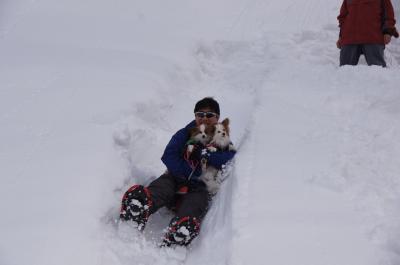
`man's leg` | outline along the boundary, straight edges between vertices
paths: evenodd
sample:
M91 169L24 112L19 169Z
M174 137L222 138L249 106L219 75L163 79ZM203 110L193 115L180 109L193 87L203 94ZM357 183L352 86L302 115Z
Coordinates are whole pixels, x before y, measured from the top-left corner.
M365 56L368 65L378 65L384 67L386 67L386 63L384 59L384 51L385 47L384 45L376 44L364 44L366 45L362 45L363 52Z
M362 51L360 45L344 45L340 50L340 66L347 65L357 65Z
M207 211L209 206L210 196L204 184L199 187L196 187L196 189L190 191L183 196L181 203L177 211L176 215L171 221L166 235L163 243L168 246L172 244L184 245L188 245L199 233L200 227L200 223Z
M194 190L190 190L187 194L183 196L181 203L177 211L176 216L180 218L187 216L191 216L194 217L200 221L205 215L208 209L209 203L211 198L209 193L205 185L201 185L200 187L196 187Z
M169 205L174 202L176 194L177 187L177 183L175 179L172 175L168 174L164 174L149 184L148 189L150 193L152 200L152 206L149 213L154 213L160 208Z

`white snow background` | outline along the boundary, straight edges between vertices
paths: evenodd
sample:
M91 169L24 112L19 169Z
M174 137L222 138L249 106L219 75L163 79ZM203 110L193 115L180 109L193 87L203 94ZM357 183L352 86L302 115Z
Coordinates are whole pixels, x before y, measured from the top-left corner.
M338 33L336 17L342 1L246 0L193 1L63 0L0 0L0 265L105 265L152 264L229 265L262 264L289 265L400 265L400 109L399 41L395 39L385 52L389 68L367 67L364 60L359 67L338 67L338 51L335 46ZM129 226L115 227L112 220L118 213L120 200L125 190L134 183L147 184L166 169L159 158L173 133L192 120L194 103L205 96L213 96L220 102L222 118L230 117L233 141L239 149L229 178L223 183L202 226L201 234L193 243L183 263L156 247L171 216L166 210L151 216L146 232L140 236ZM393 1L397 11L400 1Z

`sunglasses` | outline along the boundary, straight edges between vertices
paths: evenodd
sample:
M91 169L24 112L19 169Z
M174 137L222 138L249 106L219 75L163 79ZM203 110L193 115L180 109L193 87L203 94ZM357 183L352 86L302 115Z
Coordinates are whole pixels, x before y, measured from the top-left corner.
M217 116L217 114L213 112L206 112L198 111L200 112L195 112L195 116L199 118L211 118Z

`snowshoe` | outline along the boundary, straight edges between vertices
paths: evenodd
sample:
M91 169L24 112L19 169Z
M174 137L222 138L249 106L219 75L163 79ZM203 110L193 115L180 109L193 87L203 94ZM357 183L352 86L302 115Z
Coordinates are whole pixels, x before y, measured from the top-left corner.
M189 245L194 238L199 234L200 224L198 220L194 217L190 217L186 217L180 218L177 217L173 218L168 228L167 232L163 241L162 246L167 246L176 245L185 246Z
M122 203L120 213L120 219L124 221L133 221L138 224L138 228L141 232L143 230L148 219L150 214L150 209L152 205L150 193L147 188L140 185L134 185L125 193L122 199Z

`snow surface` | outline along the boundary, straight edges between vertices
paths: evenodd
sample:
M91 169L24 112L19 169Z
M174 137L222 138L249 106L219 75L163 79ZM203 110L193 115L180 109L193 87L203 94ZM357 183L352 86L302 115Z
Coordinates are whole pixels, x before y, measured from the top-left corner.
M389 68L367 67L364 60L359 67L338 67L338 51L335 47L338 31L336 19L341 1L295 0L145 1L107 0L61 1L39 0L1 0L0 7L0 265L179 264L196 264L369 265L400 265L400 110L399 41L395 39L386 51ZM127 224L116 225L114 218L118 213L120 200L125 190L134 183L147 184L165 170L159 158L171 135L190 121L195 102L205 96L214 96L220 103L223 117L230 117L232 137L238 149L230 176L222 185L202 226L201 234L193 243L188 253L169 253L156 247L172 214L163 209L152 216L143 235ZM399 18L400 1L393 1Z

